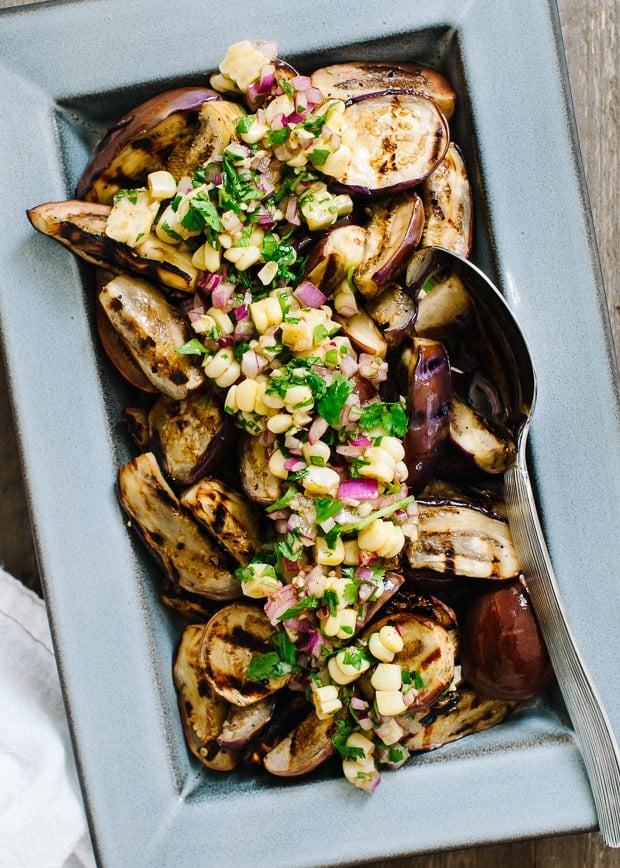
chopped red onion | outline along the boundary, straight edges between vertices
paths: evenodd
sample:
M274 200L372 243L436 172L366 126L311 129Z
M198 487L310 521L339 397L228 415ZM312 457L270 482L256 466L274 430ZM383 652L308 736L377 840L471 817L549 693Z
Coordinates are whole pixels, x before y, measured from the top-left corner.
M303 306L309 308L318 308L325 303L326 297L319 288L309 281L302 281L292 293Z
M375 479L348 479L340 482L338 489L338 500L351 499L363 501L368 500L376 500L378 497L378 481Z
M369 448L372 444L371 440L364 434L360 433L354 438L348 441L350 444L356 447Z
M308 431L308 441L310 444L314 444L319 441L329 428L329 424L323 417L316 415Z
M224 308L233 295L235 288L233 284L227 281L223 282L222 283L220 275L214 274L212 278L220 278L216 281L213 281L213 285L209 287L212 291L212 305L217 308Z
M284 468L289 472L295 473L300 471L306 468L306 464L302 459L291 457L293 458L287 458L284 462Z

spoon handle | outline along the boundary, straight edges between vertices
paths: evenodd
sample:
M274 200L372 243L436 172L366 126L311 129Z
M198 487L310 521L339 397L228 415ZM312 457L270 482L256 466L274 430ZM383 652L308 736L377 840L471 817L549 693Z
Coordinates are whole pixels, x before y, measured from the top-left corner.
M505 497L509 523L537 618L575 732L591 787L602 838L609 847L620 847L620 752L612 728L568 622L543 536L536 509L528 472L523 462L518 462L505 473Z

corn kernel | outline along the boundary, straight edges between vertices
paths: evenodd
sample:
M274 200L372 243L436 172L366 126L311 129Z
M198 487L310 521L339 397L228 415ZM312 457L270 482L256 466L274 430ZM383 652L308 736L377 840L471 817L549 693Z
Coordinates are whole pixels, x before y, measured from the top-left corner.
M282 587L282 582L275 577L273 567L267 564L254 563L247 568L251 571L250 575L242 579L242 591L245 596L255 599L261 599L269 596L275 591Z
M360 549L369 552L377 552L384 544L386 540L386 525L389 524L381 519L375 519L369 524L360 530L358 536L358 544Z
M403 694L398 690L378 690L375 694L375 702L378 712L383 716L393 716L404 713L407 708L404 701Z
M363 673L369 669L370 665L369 661L360 656L359 661L359 665L355 666L350 663L346 663L345 659L348 652L343 650L328 659L328 671L333 681L342 686L349 684L358 679Z
M219 308L213 306L208 309L206 313L215 322L219 335L231 335L234 331L234 326L229 315Z
M302 453L305 459L308 464L314 464L320 466L324 466L328 464L331 454L331 450L328 444L323 441L316 441L314 444L306 443L302 446Z
M290 412L300 409L311 407L314 401L311 389L307 386L303 385L295 385L289 387L285 393L284 398L286 409Z
M261 257L261 251L257 246L249 245L248 246L240 247L231 246L224 254L224 258L233 263L239 271L245 271L259 261Z
M317 717L321 720L323 720L333 715L342 708L342 703L339 698L337 688L333 685L325 685L314 690L313 695L313 700Z
M355 631L357 624L357 613L355 609L349 607L341 610L340 625L336 637L342 639L350 639Z
M283 317L281 306L277 298L268 297L252 303L249 305L250 315L259 334L263 334L272 326L280 325Z
M204 365L205 374L211 379L216 379L224 374L230 366L235 360L231 350L223 348L217 351Z
M380 690L384 691L393 690L400 690L402 686L402 670L399 664L381 662L377 664L371 678L371 683L375 690Z
M333 566L341 564L344 558L344 546L343 542L339 537L335 542L333 548L330 547L326 539L322 537L317 537L314 547L314 553L315 563L323 565Z
M207 241L194 252L192 259L192 264L199 269L214 273L218 271L221 266L221 256L220 251L215 249Z
M286 413L280 413L272 416L268 419L266 424L268 430L275 434L285 433L289 429L293 423L292 417Z
M340 613L338 613L328 615L325 619L322 620L322 630L325 635L329 637L335 637L340 629Z
M344 542L345 554L343 563L348 566L359 565L359 548L357 540L345 540Z
M221 388L226 389L233 385L237 381L241 374L241 371L239 363L234 358L227 370L224 371L219 377L215 378L216 385Z
M302 478L302 483L306 492L310 494L326 495L335 497L340 481L340 477L336 471L327 467L309 466L307 474Z
M374 753L374 743L363 735L362 733L354 732L350 734L345 743L347 747L362 749L366 758L370 756Z
M237 411L236 395L237 385L232 385L228 390L225 398L224 407L227 412L233 413Z
M160 170L149 173L147 180L149 193L153 199L160 200L174 197L177 189L177 183L173 175L169 172L165 170Z
M383 544L376 551L379 556L387 559L392 558L399 554L403 547L405 542L405 537L401 528L391 522L384 522L385 525L386 537Z
M396 463L403 461L405 454L404 447L401 440L392 436L382 436L380 442L380 448L384 450L390 454Z
M380 447L369 447L363 453L364 463L358 469L361 476L372 478L388 483L393 480L396 463L394 459L389 452Z
M381 642L387 650L397 653L403 650L404 644L402 636L394 626L390 625L384 625L379 631L379 638Z
M256 382L251 379L245 379L236 386L236 401L237 407L240 411L250 413L254 411L256 396L258 389Z
M389 649L382 641L379 632L373 632L368 639L368 649L372 656L383 662L390 663L394 658L395 652Z
M271 473L278 478L283 479L288 479L288 472L284 466L286 458L280 450L276 449L270 457L268 464L268 468Z
M304 352L312 349L314 345L313 338L313 328L310 323L300 319L298 322L290 322L286 321L282 323L281 336L281 340L282 344L290 349L294 352Z

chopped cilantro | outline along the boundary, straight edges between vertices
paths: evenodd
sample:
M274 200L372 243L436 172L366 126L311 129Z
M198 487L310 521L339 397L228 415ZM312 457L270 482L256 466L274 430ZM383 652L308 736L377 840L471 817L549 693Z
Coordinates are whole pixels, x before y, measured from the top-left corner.
M317 403L317 412L333 427L338 427L340 424L340 416L347 400L353 388L353 383L345 378L344 376L338 375L326 389L324 394Z
M343 507L343 503L337 499L317 496L315 500L316 518L317 524L321 524L338 513Z
M275 650L271 652L254 655L246 671L246 679L254 682L270 680L292 672L296 664L297 654L297 647L289 638L285 631L278 631L272 635L270 640Z
M346 741L353 731L354 727L353 723L348 720L337 720L337 734L332 738L332 742L342 759L353 759L364 758L365 754L363 748L357 747L350 747L346 745Z
M407 415L403 406L400 402L391 403L375 402L363 408L359 421L360 430L365 431L380 427L389 435L401 438L405 436L408 426Z
M177 353L185 355L199 355L203 356L209 354L209 352L197 338L192 338L184 344L176 349Z
M303 612L308 609L317 609L320 603L320 599L312 595L308 595L300 600L295 606L291 607L278 617L278 620L283 621L299 616Z

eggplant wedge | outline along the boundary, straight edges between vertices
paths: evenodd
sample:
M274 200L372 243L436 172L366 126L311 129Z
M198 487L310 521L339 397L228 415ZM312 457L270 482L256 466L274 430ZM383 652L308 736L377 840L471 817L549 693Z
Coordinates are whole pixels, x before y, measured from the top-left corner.
M190 485L205 475L222 460L235 441L236 430L230 416L226 415L220 402L208 389L201 389L180 400L161 394L151 407L148 415L149 445L158 457L166 476L176 484Z
M311 78L313 85L319 88L325 98L334 98L347 100L368 93L374 93L388 89L411 90L431 98L439 107L447 119L451 118L455 110L456 96L454 89L446 77L435 69L409 62L368 61L362 62L333 64L319 69L312 73Z
M153 453L143 453L120 468L118 475L118 494L120 503L135 529L174 586L211 600L226 601L241 597L241 586L234 574L235 565L183 508L164 477Z
M96 322L97 332L102 348L108 359L122 378L134 388L148 394L156 394L158 391L154 384L148 379L121 337L113 327L100 305L96 304Z
M508 579L518 577L521 567L508 522L497 515L490 515L479 508L468 504L418 499L418 539L407 541L404 551L409 565L414 569L429 569L441 573L487 579Z
M354 224L346 224L337 226L325 233L316 243L311 250L307 263L304 277L320 289L326 297L333 295L352 269L356 268L363 260L366 237L366 230L361 226Z
M212 104L223 102L221 95L209 88L191 86L168 90L142 103L123 116L106 134L97 147L78 184L76 194L81 199L109 204L120 189L144 186L149 172L167 169L177 177L187 174L213 151L219 152L231 139L220 141L221 133L214 129ZM237 118L243 113L235 106ZM190 158L197 151L195 159Z
M254 656L275 653L271 640L276 631L261 608L240 601L224 607L214 614L207 624L203 633L201 651L201 664L207 680L215 692L234 706L245 707L271 696L286 685L290 679L290 672L280 675L266 676L261 680L252 680L246 677Z
M275 697L271 696L242 708L230 706L217 739L220 746L236 749L244 748L258 736L271 721L275 706Z
M434 472L449 437L449 430L452 394L452 385L449 360L442 342L424 338L414 337L402 350L400 361L407 399L409 423L404 442L406 463L409 471L408 486L416 494L422 489Z
M448 691L435 702L428 710L412 714L404 714L397 717L397 722L407 734L401 739L401 744L409 750L415 752L433 750L463 737L492 727L506 719L515 706L514 702L488 698L480 696L466 684L453 691Z
M354 155L346 166L334 177L335 181L347 188L350 193L362 195L382 194L414 186L427 178L444 157L450 141L448 127L445 117L430 98L416 93L386 91L362 95L349 101L345 109L345 121L349 129L355 131L355 141L351 148Z
M187 744L193 755L205 766L216 771L232 771L239 763L242 756L231 747L218 742L229 708L228 704L213 692L205 678L200 665L200 650L204 624L191 624L186 627L182 635L175 657L173 668L173 679L177 693L180 715Z
M392 283L383 289L380 295L366 303L366 310L383 335L389 349L399 346L405 338L413 333L417 314L417 306L414 300L396 283Z
M103 287L98 297L98 301L110 322L149 381L161 392L176 400L182 400L202 386L206 376L193 357L176 351L191 338L190 327L181 314L157 288L140 279L119 275Z
M246 566L261 547L260 514L254 505L225 483L213 477L205 477L181 494L181 503L191 512L194 517L239 564Z
M243 491L252 502L265 506L275 503L281 496L283 492L283 482L270 471L268 466L271 447L265 440L263 435L256 436L242 431L239 437L240 478Z
M165 243L151 232L134 248L106 236L107 220L111 209L109 205L73 200L42 203L26 212L34 229L62 244L84 261L108 269L116 274L130 273L155 283L174 295L185 296L193 294L199 270L192 264L190 252L179 246Z
M339 314L332 314L332 319L340 325L343 333L349 339L359 352L377 356L384 358L388 349L388 343L373 318L364 310L359 309L357 313L346 317Z
M458 148L451 142L444 158L421 186L421 193L424 206L425 222L421 242L423 246L440 246L467 258L471 251L473 237L472 196L465 162Z
M362 637L368 640L372 633L379 632L383 626L395 626L404 643L403 649L394 655L393 663L400 665L403 671L416 674L420 684L417 694L409 706L411 711L428 708L435 700L451 683L454 677L455 665L455 644L448 630L436 621L411 612L398 612L381 618L370 626ZM369 701L373 701L375 692L371 684L370 670L359 679L360 688Z
M353 272L353 281L362 296L368 299L374 298L389 281L397 278L404 267L406 258L417 244L421 237L424 226L424 210L421 198L414 192L397 196L384 198L369 206L369 219L365 226L365 241L362 261Z
M265 755L263 762L265 769L273 775L285 777L299 776L313 771L337 752L332 740L338 733L339 716L335 715L320 721L313 710L293 730Z
M450 422L450 440L468 459L484 472L495 475L504 473L516 457L516 444L505 426L483 417L458 396L453 395Z

